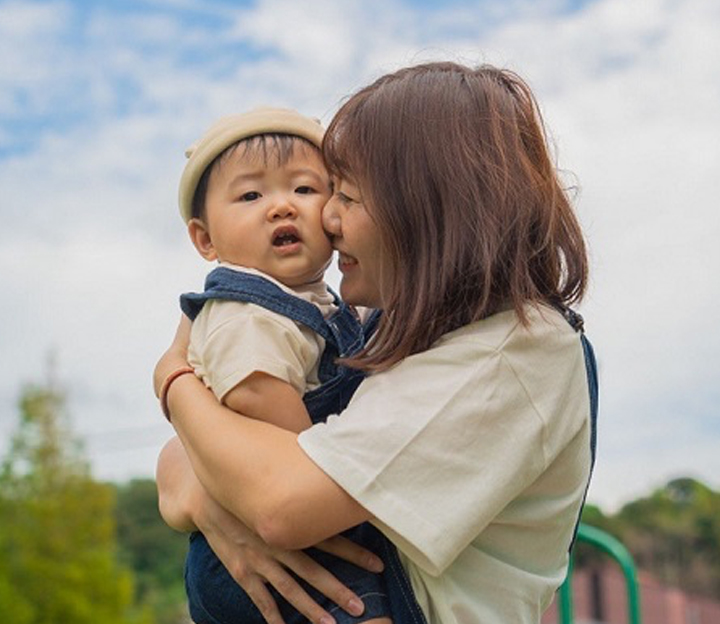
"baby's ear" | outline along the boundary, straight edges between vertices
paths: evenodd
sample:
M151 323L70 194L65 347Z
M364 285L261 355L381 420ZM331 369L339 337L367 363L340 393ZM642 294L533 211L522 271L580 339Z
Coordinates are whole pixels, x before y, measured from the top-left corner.
M217 260L218 256L211 239L210 234L205 223L201 220L197 218L193 218L188 223L188 232L192 242L202 257L209 261Z

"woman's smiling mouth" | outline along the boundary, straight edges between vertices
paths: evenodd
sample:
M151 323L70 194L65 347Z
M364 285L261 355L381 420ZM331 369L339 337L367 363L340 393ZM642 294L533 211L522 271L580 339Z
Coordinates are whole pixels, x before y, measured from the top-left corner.
M349 269L354 266L358 265L358 261L353 257L343 252L339 252L338 263L338 268L342 271L345 269Z

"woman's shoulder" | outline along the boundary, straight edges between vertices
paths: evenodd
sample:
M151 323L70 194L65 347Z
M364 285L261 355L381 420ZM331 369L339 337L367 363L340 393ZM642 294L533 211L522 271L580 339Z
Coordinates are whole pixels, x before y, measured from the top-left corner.
M478 348L500 352L520 346L527 348L536 348L542 350L552 348L555 342L567 342L568 338L578 337L578 335L565 319L560 312L549 306L542 304L538 305L528 305L525 310L526 318L524 324L514 310L501 311L487 318L468 324L441 337L433 347L440 349L474 345Z
M494 404L530 396L530 402L542 397L541 404L549 403L544 398L569 391L587 394L584 388L582 345L579 336L557 311L543 307L527 311L527 323L523 324L513 311L505 311L450 332L437 341L430 349L407 357L390 369L369 376L361 385L354 398L355 403L368 401L374 405L408 405L420 403L426 405L446 405L450 397L476 405L482 403Z
M522 323L514 311L505 311L455 330L445 335L426 351L410 356L391 369L380 384L393 394L400 394L399 388L408 386L417 393L420 386L437 393L454 393L460 388L474 388L472 395L486 391L497 393L500 386L510 395L516 392L534 397L545 396L556 391L561 392L572 389L584 393L583 353L580 336L567 322L560 313L549 307L541 306L527 310L526 323Z

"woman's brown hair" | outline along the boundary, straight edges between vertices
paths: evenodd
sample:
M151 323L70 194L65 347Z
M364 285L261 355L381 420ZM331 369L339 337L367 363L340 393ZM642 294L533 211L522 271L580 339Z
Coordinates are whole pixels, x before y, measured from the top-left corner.
M384 370L409 355L426 350L443 334L506 309L514 309L522 323L527 321L527 304L570 304L581 300L587 284L587 256L581 229L549 155L543 122L536 100L527 84L512 72L485 65L475 68L444 62L409 67L383 77L350 98L341 108L326 131L323 150L331 174L357 181L381 235L389 272L385 311L373 343L347 364L372 371Z

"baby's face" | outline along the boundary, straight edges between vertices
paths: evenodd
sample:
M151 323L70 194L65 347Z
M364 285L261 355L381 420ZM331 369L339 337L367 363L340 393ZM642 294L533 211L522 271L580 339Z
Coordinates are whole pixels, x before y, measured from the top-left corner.
M207 227L218 258L222 261L260 270L288 286L298 286L319 279L328 265L332 252L331 244L322 226L322 211L331 194L330 179L318 151L300 142L295 142L293 156L284 164L277 164L271 156L266 163L260 154L254 155L237 150L211 173L205 205Z

